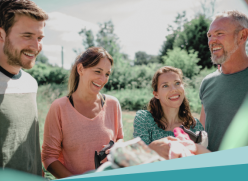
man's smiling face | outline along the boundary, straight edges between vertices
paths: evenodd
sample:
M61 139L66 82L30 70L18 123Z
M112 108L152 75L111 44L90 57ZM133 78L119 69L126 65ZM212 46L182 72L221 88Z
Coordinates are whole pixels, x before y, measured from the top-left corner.
M34 66L36 57L38 54L42 49L42 45L41 41L44 36L44 28L45 22L43 21L38 21L34 19L27 16L22 15L20 16L17 15L15 18L15 22L9 33L6 37L4 45L4 53L7 57L8 64L11 65L15 66L19 66L23 68L28 69L32 68Z
M237 33L234 31L238 28L237 23L234 22L231 18L227 17L221 17L223 18L218 18L211 23L209 30L207 34L208 38L208 43L211 54L211 58L213 63L216 64L221 64L228 60L231 56L239 47L237 41Z

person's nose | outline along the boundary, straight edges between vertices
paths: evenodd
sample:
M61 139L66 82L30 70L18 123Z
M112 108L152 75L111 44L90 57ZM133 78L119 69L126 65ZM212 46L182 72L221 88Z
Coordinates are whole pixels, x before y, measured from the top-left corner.
M41 41L40 41L37 39L33 39L32 42L29 47L30 49L36 52L40 52L42 49L42 45Z
M177 89L175 85L172 85L171 88L171 92L176 92Z
M105 84L107 81L108 78L104 73L101 77L101 82Z
M216 43L217 39L215 36L210 36L212 37L208 37L208 42L209 48L211 45L212 44Z

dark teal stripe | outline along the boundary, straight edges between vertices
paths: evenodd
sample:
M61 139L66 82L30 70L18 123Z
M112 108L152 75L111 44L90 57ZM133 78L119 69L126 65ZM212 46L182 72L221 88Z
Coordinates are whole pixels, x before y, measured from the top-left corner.
M194 169L188 169L169 171L146 173L131 174L123 175L109 176L99 177L77 178L73 179L73 177L69 179L70 178L66 179L63 180L70 181L80 181L78 180L87 181L134 181L157 181L161 180L172 181L194 181L192 180L197 181L197 180L202 181L212 181L216 180L220 181L224 181L235 180L233 181L242 180L247 180L248 178L247 179L248 164L244 164L240 165L223 166L215 167L198 168Z

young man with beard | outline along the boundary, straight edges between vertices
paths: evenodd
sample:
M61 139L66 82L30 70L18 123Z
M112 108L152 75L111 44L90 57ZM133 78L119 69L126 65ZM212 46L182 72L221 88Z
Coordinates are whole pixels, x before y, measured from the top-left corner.
M37 113L36 95L38 86L36 80L20 68L29 69L34 66L36 57L42 49L41 41L44 36L44 30L45 22L48 18L48 15L33 2L29 0L1 0L0 3L0 167L7 168L11 168L38 175L42 175L42 169L40 153L39 134L39 129Z
M248 58L245 50L248 33L248 18L244 14L237 11L228 11L217 15L211 24L207 34L209 47L211 52L211 58L213 63L221 66L220 70L208 75L203 80L200 89L200 98L202 103L202 107L200 121L204 126L208 134L209 142L208 149L211 151L217 151L224 135L229 125L242 103L248 91Z

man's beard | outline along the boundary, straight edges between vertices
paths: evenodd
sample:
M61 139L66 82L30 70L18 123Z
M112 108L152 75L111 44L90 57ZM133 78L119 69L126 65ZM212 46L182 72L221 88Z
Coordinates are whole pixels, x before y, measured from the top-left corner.
M19 52L18 51L16 48L15 50L9 38L6 38L5 44L3 49L4 51L4 53L7 57L7 63L10 65L15 66L19 66L25 69L29 69L33 67L35 59L39 52L35 53L31 50L27 49L24 49ZM32 60L26 62L26 63L22 61L21 56L23 53L24 52L34 54L35 54L35 58Z
M211 55L211 59L214 65L215 64L222 64L228 60L231 56L238 48L239 47L237 43L237 37L235 34L234 47L230 52L225 51L224 47L220 44L218 44L217 45L222 47L223 49L224 54L220 57L218 57L212 53L212 46L215 45L217 44L213 44L212 44L210 49Z

